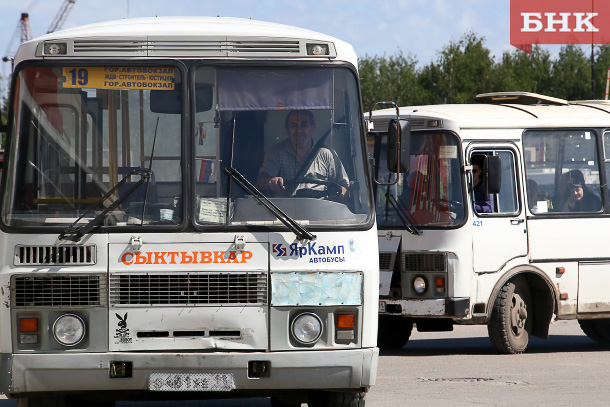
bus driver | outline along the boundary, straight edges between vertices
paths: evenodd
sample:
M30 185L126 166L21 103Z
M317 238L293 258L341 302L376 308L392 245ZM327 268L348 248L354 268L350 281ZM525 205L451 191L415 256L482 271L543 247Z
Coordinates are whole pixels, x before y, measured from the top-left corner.
M339 158L335 152L325 147L320 147L314 150L313 136L316 129L315 116L308 110L296 110L291 112L286 116L285 129L288 139L278 143L271 147L265 156L256 182L260 188L271 190L278 196L313 196L324 194L325 186L319 183L302 183L294 180L306 178L324 181L330 181L339 185L341 189L341 198L346 194L349 181L346 172Z

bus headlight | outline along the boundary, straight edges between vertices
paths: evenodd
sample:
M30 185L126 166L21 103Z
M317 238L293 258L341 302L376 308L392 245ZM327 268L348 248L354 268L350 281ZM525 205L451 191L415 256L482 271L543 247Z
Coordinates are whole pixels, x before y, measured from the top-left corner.
M74 346L81 342L85 335L85 324L83 320L76 315L70 314L64 314L55 320L53 327L53 334L56 341L65 346Z
M422 294L426 291L427 285L426 281L423 277L419 276L418 275L413 282L413 287L414 291L418 294Z
M302 344L312 344L318 341L322 333L322 322L319 316L313 313L302 313L294 318L291 325L291 329L293 337L295 340Z

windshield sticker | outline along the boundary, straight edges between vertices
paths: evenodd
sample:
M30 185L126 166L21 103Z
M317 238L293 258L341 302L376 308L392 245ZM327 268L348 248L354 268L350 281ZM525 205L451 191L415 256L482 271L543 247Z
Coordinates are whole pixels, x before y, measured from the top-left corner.
M200 200L199 215L199 222L220 223L225 223L227 206L226 199L222 198L208 198Z
M174 68L166 67L64 67L62 71L63 73L63 88L86 88L109 89L135 89L174 90Z
M448 159L456 159L457 157L457 146L445 145L439 147L439 158Z

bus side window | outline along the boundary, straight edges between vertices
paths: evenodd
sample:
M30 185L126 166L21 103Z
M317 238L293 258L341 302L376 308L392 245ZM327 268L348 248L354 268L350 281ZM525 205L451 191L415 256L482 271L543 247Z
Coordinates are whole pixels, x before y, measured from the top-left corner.
M515 166L515 156L513 152L508 150L497 150L492 152L486 152L485 155L492 156L496 156L500 158L501 166L501 187L499 192L490 194L492 205L492 209L490 214L514 214L518 213L519 209L517 188ZM475 205L475 211L478 213L485 213L484 210L480 210L481 205ZM473 162L476 166L476 157Z
M524 134L524 152L526 173L529 185L538 189L538 195L528 203L533 214L548 213L600 212L602 208L600 173L597 159L598 155L596 136L595 132L585 129L560 131L556 130L528 131ZM604 146L608 147L608 142L604 133Z
M513 214L518 213L519 210L516 177L515 162L515 157L512 151L497 151L493 154L501 157L502 170L502 178L501 190L496 196L496 213L507 214Z

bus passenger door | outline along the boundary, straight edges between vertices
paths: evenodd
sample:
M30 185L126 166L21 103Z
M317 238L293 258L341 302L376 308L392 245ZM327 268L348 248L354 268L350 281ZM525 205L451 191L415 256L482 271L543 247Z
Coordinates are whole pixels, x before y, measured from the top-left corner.
M498 156L501 162L501 188L499 193L490 195L493 204L492 213L483 213L475 208L473 188L473 173L469 175L470 219L473 239L473 270L480 273L499 271L510 259L527 255L527 239L525 213L519 191L518 175L517 171L518 165L517 155L513 145L498 148L474 149L469 150L469 164L472 165L473 155Z

